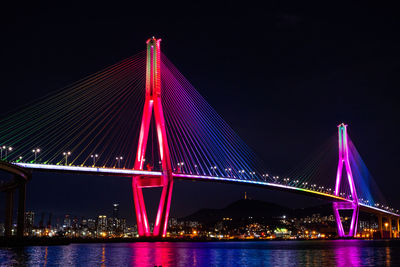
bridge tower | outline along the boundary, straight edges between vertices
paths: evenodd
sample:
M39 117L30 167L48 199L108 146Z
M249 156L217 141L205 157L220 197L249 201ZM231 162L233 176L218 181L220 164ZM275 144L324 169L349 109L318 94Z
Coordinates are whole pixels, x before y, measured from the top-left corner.
M334 215L337 223L338 235L340 237L352 237L356 236L357 232L358 219L359 209L358 198L354 181L350 164L348 146L347 126L343 123L338 126L339 153L339 159L337 171L336 181L334 195L339 196L340 187L343 170L343 166L345 169L351 194L351 202L334 202L333 207ZM342 222L340 218L339 210L352 210L352 219L351 219L349 232L346 234L344 230Z
M150 125L153 109L159 148L160 160L162 164L162 175L158 177L134 176L132 183L134 200L136 212L138 231L139 236L147 236L166 237L168 219L172 194L173 180L169 149L165 126L165 122L161 100L161 88L160 47L161 39L157 39L153 37L147 40L146 73L145 101L139 137L138 146L134 167L137 170L143 170ZM151 233L148 221L142 188L162 187L162 191L153 232Z

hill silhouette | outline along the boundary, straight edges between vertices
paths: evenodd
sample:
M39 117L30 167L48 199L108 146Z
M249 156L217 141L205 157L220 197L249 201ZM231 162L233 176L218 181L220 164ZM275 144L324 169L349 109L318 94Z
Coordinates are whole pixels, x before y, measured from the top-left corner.
M294 209L273 203L259 200L249 199L241 199L236 201L221 209L201 209L189 215L178 219L181 221L197 221L203 223L211 223L222 220L224 218L231 218L236 221L250 219L254 221L264 222L280 220L285 216L288 218L310 216L318 213L323 216L332 214L332 207L330 203L316 206L298 209Z

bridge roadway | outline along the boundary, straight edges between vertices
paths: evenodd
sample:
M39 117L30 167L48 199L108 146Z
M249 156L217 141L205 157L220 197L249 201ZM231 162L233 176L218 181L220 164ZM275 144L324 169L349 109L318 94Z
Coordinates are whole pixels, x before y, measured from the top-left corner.
M286 185L261 181L239 179L230 177L217 177L204 175L200 175L180 173L173 173L174 179L182 180L203 181L211 181L225 183L239 184L257 186L261 187L300 194L307 196L320 198L321 199L334 202L352 202L345 198L330 194L314 190L302 188ZM159 176L163 173L157 171L135 170L131 169L107 168L103 167L89 167L75 166L55 165L45 164L23 163L12 163L18 166L35 171L44 172L49 172L81 174L107 176L127 177L138 176ZM395 213L382 209L361 203L359 203L360 209L367 212L381 214L381 213L398 217L400 217L400 214Z

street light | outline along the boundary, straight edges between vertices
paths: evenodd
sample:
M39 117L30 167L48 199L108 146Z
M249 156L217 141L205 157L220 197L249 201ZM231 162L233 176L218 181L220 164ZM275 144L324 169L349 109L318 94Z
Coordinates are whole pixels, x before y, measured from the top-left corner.
M313 190L315 190L316 184L312 184L311 186Z
M31 151L34 153L34 162L36 163L37 158L37 154L41 151L40 148L36 148Z
M0 159L4 158L3 157L3 149L5 152L5 158L7 161L7 153L8 151L12 151L13 148L12 147L8 147L4 145L0 147L1 154L0 157L1 155Z
M183 170L184 162L179 162L177 163L178 167L178 171L179 173L183 173Z
M198 170L198 166L196 165L194 165L196 172L197 176L199 174Z
M65 165L68 165L68 156L72 154L71 153L70 151L66 152L63 152L63 154L65 157Z
M120 157L116 157L116 159L118 163L118 168L120 168L120 163L123 158L122 156L118 156Z
M216 171L217 167L216 166L212 166L210 167L215 176L216 176Z
M11 147L7 147L9 148L5 149L5 158L7 161L7 152L10 151L11 152L13 148Z
M229 178L230 177L232 176L231 173L232 169L230 168L226 168L225 171Z
M93 166L95 166L96 162L97 157L98 159L98 154L92 154L91 157L93 160Z

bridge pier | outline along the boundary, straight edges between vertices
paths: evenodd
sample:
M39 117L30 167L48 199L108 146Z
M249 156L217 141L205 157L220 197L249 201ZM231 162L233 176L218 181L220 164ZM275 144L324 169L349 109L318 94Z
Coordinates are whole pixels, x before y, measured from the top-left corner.
M5 205L5 237L12 237L12 232L14 209L14 193L18 188L18 195L17 218L17 231L16 235L19 237L23 237L25 228L25 220L26 198L26 186L27 182L31 179L31 173L25 169L10 163L6 162L0 160L0 170L13 174L13 180L0 189L0 192L5 192L6 196Z
M5 236L7 237L11 237L12 233L12 229L13 213L13 198L14 194L13 190L10 190L6 192L5 211Z
M398 238L400 238L400 220L398 217L396 220L397 237Z
M25 224L25 219L26 199L26 183L22 183L19 187L19 195L18 204L17 223L17 235L18 237L22 237L24 236Z
M382 221L382 215L380 214L378 214L378 231L380 234L380 238L383 238L383 234Z
M389 230L389 238L393 238L392 223L392 217L389 216L388 218Z

